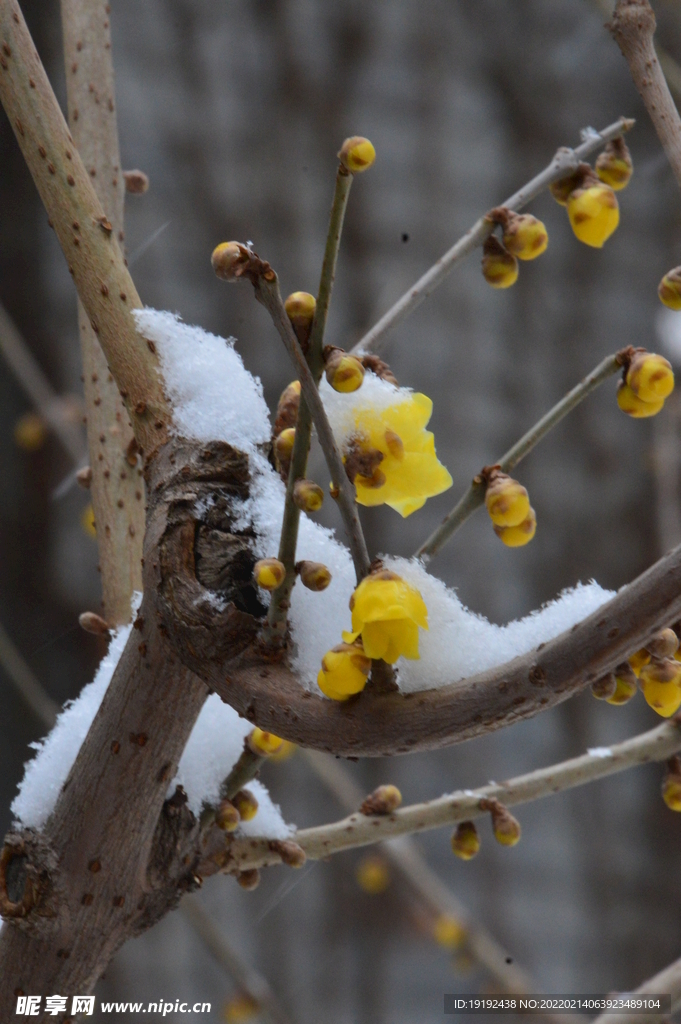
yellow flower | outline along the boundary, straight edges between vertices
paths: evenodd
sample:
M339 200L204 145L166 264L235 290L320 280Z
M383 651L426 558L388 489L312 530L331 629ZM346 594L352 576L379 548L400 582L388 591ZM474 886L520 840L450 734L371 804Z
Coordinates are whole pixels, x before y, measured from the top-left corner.
M361 646L351 642L338 645L326 653L322 660L322 666L317 679L318 686L326 696L334 700L345 700L364 689L371 667L371 660L366 655Z
M617 227L619 222L619 209L616 196L609 186L600 182L577 189L570 194L567 203L568 216L574 233L578 239L589 246L600 248Z
M665 659L660 661L653 661L641 668L639 678L646 702L661 716L667 718L674 714L681 705L681 666L675 660Z
M418 627L428 629L427 608L419 592L396 574L387 570L379 570L364 578L355 590L350 602L352 614L352 633L343 632L343 639L350 644L361 634L364 652L368 658L381 659L393 665L401 655L410 659L419 659L418 638Z
M432 413L432 401L424 394L414 393L386 408L373 410L369 405L355 409L355 430L351 439L344 445L346 466L355 484L358 503L367 506L388 505L405 517L422 507L427 499L448 489L453 482L448 470L438 460L435 452L434 435L425 429Z

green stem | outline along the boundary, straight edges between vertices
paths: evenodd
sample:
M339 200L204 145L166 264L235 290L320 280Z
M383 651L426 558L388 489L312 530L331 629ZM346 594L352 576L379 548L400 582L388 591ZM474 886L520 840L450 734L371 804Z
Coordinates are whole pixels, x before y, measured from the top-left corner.
M283 582L272 595L269 608L265 635L268 640L281 639L285 635L291 594L296 578L295 567L300 511L293 501L293 490L297 480L305 478L310 447L313 420L306 399L301 395L292 457L287 486L278 558L286 567L286 575ZM307 360L316 385L319 381L323 370L323 348L325 329L335 275L343 223L353 176L339 164L336 180L315 311L309 342Z
M510 472L536 445L546 435L571 411L602 383L621 369L623 364L622 354L618 353L607 357L588 375L547 413L500 459L498 464L503 472ZM466 492L440 525L418 549L415 555L427 562L436 554L462 524L484 503L486 484L480 476L476 476Z

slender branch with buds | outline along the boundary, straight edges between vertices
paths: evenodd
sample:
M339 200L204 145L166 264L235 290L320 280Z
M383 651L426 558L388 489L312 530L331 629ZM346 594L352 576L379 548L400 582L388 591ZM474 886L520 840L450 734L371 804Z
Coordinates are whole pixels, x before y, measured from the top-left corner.
M453 268L484 242L494 229L494 224L483 216L413 285L355 345L351 351L358 353L381 350L386 342L386 335L416 309L445 279ZM513 211L520 210L552 183L570 174L588 156L599 149L612 139L631 129L635 123L632 119L622 118L601 131L589 136L582 144L573 150L562 146L547 167L501 205Z

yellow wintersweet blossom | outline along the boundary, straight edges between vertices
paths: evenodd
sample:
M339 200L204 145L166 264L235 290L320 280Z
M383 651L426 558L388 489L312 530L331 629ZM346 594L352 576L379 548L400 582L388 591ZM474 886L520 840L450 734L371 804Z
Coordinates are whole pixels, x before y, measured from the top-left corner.
M342 643L333 648L324 655L317 681L320 689L330 699L343 701L364 690L371 667L371 660L366 655L361 646L350 643Z
M372 659L381 659L393 665L401 655L409 659L419 659L418 632L419 627L428 630L427 608L419 592L399 576L389 570L381 569L364 578L357 587L350 601L352 616L352 633L344 632L343 639L348 643L352 643L361 635L365 655Z
M405 517L422 507L427 499L448 489L453 483L450 473L439 461L436 455L433 433L424 429L431 418L433 403L426 395L411 392L408 396L385 408L359 407L355 412L355 430L351 439L344 445L346 465L356 487L357 502L366 506L388 505Z

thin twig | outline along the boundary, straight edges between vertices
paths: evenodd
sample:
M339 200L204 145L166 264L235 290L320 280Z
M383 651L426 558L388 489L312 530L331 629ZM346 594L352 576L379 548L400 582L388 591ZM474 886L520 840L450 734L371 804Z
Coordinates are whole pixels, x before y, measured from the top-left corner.
M37 410L54 432L76 467L84 465L86 455L84 441L80 427L74 423L69 423L64 415L63 402L54 390L4 307L0 303L0 351L20 384Z
M681 188L681 121L654 47L653 38L656 27L655 15L648 0L617 0L610 24L610 29L628 64L633 81L640 94L660 140L678 184Z
M131 447L135 440L130 420L86 309L79 300L78 316L91 473L91 498L95 514L104 617L112 625L129 623L132 594L142 589L141 557L144 532L144 482ZM69 123L74 142L91 177L94 189L107 215L115 236L122 244L125 185L120 163L111 41L110 15L107 0L61 0L61 18L63 32Z
M627 992L626 995L639 996L667 994L671 994L671 1013L676 1012L681 1006L681 957L654 976L647 980L632 992ZM606 1012L596 1018L591 1024L662 1024L669 1021L669 1013L626 1013Z
M400 298L353 348L353 352L379 351L385 343L385 335L410 314L430 295L456 265L484 242L494 228L494 224L483 216ZM614 138L631 129L635 121L625 118L621 118L601 132L590 134L586 140L574 150L564 147L559 148L551 163L540 173L502 204L510 209L517 211L526 205L552 183L571 173L582 160Z
M384 842L382 850L397 870L436 916L448 914L460 921L465 928L467 948L476 959L506 991L520 994L538 991L536 983L517 965L508 963L508 954L480 924L472 919L470 913L430 867L412 838L405 836ZM341 804L350 812L360 806L364 797L362 790L338 761L315 751L303 749L302 752L315 774L336 797Z
M302 394L310 408L317 435L327 463L345 527L358 581L368 574L370 561L356 507L354 489L345 472L342 458L328 420L318 389L283 304L275 274L270 281L261 275L256 278L255 295L268 311L292 361L301 384Z
M681 66L666 49L656 42L655 48L659 62L671 91L677 101L681 101ZM594 4L606 18L611 19L614 7L613 0L593 0Z
M588 375L550 410L517 442L500 459L498 465L503 472L509 472L571 411L602 383L622 368L622 361L618 353L607 357ZM440 525L418 549L415 555L427 562L436 554L455 532L484 502L486 486L482 476L476 476L466 492Z
M181 909L183 915L219 965L231 976L239 990L250 998L258 1008L258 1012L268 1024L289 1024L289 1018L278 1002L265 978L252 968L246 965L221 930L216 925L196 897L188 897L182 902Z
M483 816L488 812L480 807L481 801L497 800L506 806L517 805L585 784L639 764L666 759L681 749L681 729L675 721L669 721L650 731L608 748L599 748L578 757L535 771L500 784L492 783L474 790L458 791L435 800L402 808L385 817L369 817L356 813L341 821L297 832L294 837L309 859L316 860L344 850L370 845L383 839L411 834ZM280 862L279 856L270 849L266 840L238 839L231 844L228 870L262 867Z
M285 565L286 575L283 582L272 595L268 613L266 635L269 639L284 636L291 593L296 580L295 565L300 512L292 497L296 481L305 477L311 441L312 416L305 398L301 395L296 425L296 431L287 485L278 558ZM323 348L326 323L334 281L342 228L353 177L340 162L337 173L314 316L306 356L314 381L318 385L323 369Z
M4 670L17 691L34 714L47 729L51 729L59 712L59 707L47 693L16 647L2 624L0 622L0 664Z

